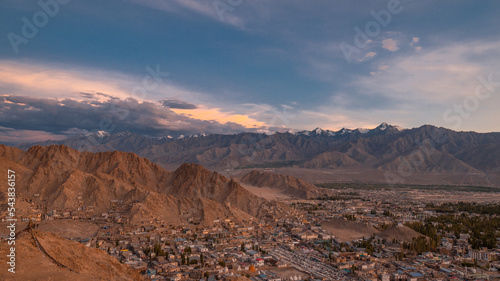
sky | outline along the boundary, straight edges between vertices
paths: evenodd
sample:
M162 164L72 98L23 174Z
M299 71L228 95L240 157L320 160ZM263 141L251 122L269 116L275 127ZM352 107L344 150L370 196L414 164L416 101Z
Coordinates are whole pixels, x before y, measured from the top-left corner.
M373 128L383 122L408 128L429 124L461 131L500 132L500 76L500 1L434 1L390 0L386 1L214 0L87 0L2 0L0 4L0 143L21 143L64 138L103 130L111 133L129 131L154 137L199 134L312 130L317 127L333 130L344 128Z

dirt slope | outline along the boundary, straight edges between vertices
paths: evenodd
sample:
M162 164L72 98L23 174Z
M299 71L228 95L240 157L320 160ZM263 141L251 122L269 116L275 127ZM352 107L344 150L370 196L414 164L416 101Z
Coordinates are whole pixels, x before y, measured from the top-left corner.
M36 247L31 236L27 233L23 233L16 241L16 273L13 274L7 271L8 267L7 263L7 244L4 240L0 242L0 280L41 280L48 281L52 280L56 281L65 280L132 280L145 280L144 278L125 265L101 250L93 248L88 248L78 243L60 237L54 234L40 231L36 231L35 235L47 253L60 263L68 267L69 269L63 268L55 264L48 258L43 256L39 249Z

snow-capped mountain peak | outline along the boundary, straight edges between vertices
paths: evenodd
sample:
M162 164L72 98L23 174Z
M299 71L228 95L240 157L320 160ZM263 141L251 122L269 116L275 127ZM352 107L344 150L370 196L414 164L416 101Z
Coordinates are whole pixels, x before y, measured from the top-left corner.
M385 122L382 123L376 128L380 130L385 130L390 126Z
M348 129L344 127L345 128L343 128L337 132L342 135L348 133L352 132L352 130L350 129Z
M105 131L104 131L98 130L100 131L93 131L85 135L85 136L89 136L94 135L99 138L102 138L110 136L111 134Z
M316 128L313 132L318 135L322 133L324 131L322 129L318 127L319 128Z
M365 134L369 132L370 130L371 129L363 128L357 128L357 129L361 134Z

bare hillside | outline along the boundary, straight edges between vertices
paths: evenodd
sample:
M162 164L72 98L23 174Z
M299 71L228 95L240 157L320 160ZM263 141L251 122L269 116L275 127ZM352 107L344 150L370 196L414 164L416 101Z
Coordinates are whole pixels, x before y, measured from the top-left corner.
M88 248L78 243L60 237L54 234L36 230L35 234L39 242L48 254L58 262L67 267L67 269L57 265L42 253L35 244L29 233L24 233L20 235L16 241L16 273L13 274L7 271L7 245L5 241L0 241L0 280L41 280L38 276L44 276L43 280L80 280L84 281L103 280L127 280L131 281L140 280L146 280L136 272L101 250L93 248Z

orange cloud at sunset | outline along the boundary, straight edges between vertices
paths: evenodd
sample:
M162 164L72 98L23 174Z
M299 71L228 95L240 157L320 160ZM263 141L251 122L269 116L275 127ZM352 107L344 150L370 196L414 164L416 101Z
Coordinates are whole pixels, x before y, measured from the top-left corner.
M4 92L4 94L35 94L38 96L65 98L69 97L74 98L78 96L78 93L88 91L90 92L97 91L111 94L118 97L126 97L128 93L121 89L119 81L110 77L97 77L98 75L83 72L67 71L63 69L49 68L39 65L31 65L16 63L5 61L0 61L0 84L4 88L11 88L10 92Z
M216 121L223 124L230 122L238 124L248 128L262 127L267 125L263 122L261 122L242 114L237 114L230 112L224 112L219 108L208 108L205 106L200 106L196 109L170 109L178 114L184 115L194 119L209 121Z

